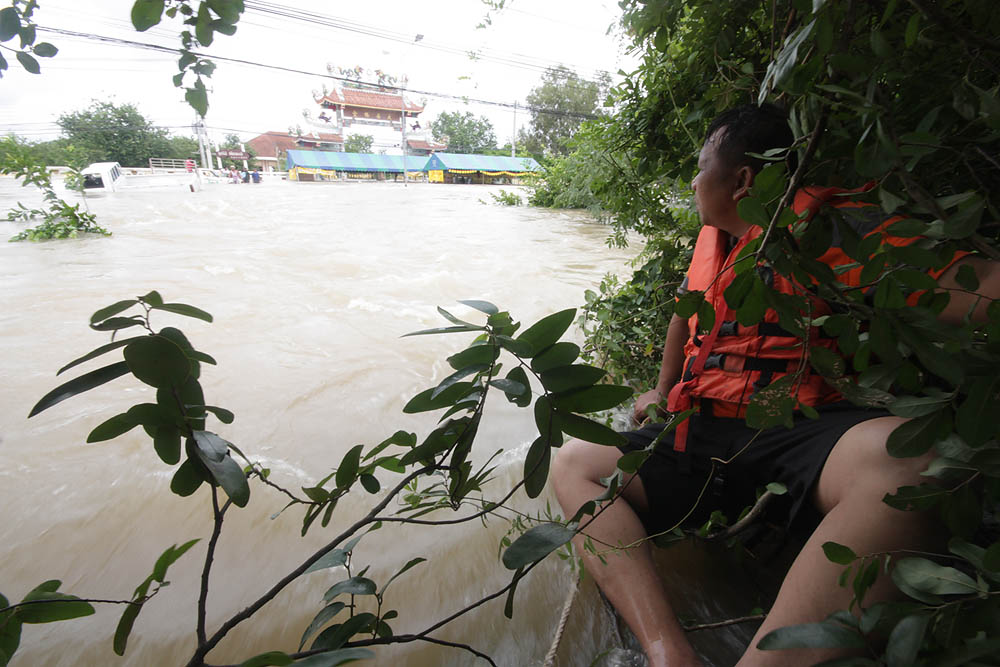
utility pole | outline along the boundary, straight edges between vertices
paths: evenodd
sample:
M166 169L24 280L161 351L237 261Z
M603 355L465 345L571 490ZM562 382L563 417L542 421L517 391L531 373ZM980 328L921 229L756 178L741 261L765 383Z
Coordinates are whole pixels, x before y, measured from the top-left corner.
M402 162L402 169L404 188L407 187L407 171L406 158L407 154L406 137L405 101L403 90L407 83L407 78L403 75L402 80L403 87L399 89L400 98L401 122L401 140Z
M516 145L517 123L517 100L515 100L514 105L513 127L512 131L511 144L511 156L512 158L516 157Z

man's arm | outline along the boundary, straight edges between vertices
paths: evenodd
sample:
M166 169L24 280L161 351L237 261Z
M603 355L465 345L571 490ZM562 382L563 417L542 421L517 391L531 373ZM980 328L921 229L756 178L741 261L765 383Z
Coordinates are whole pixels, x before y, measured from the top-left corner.
M961 324L968 314L973 323L987 320L986 310L993 299L1000 299L1000 263L974 256L968 256L958 261L944 272L939 279L939 288L948 291L950 298L949 304L939 316L941 320L954 324ZM979 282L979 287L974 292L966 290L958 284L956 277L962 266L969 266L974 270Z
M674 314L671 319L665 341L660 371L655 388L640 395L636 402L633 414L634 419L640 423L646 419L646 409L649 405L662 403L675 383L680 379L684 360L684 347L689 335L688 321Z

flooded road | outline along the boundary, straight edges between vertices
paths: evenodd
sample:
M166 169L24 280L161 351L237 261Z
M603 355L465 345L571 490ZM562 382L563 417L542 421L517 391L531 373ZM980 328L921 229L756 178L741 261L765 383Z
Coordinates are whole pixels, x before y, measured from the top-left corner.
M153 327L177 326L219 365L202 367L206 402L233 410L236 422L208 426L272 470L273 480L291 489L311 485L330 472L349 448L360 442L372 447L399 428L425 435L435 419L401 414L405 401L449 374L445 357L467 345L472 336L400 338L406 332L448 324L434 310L441 305L460 317L476 318L458 299L486 299L528 325L547 314L583 303L583 290L595 287L607 272L625 273L638 245L622 250L606 247L607 229L584 214L482 204L496 187L357 183L217 185L196 193L173 189L121 192L88 202L112 237L41 243L0 243L0 346L0 489L5 515L0 531L0 592L17 599L44 579L61 578L64 589L85 598L128 599L166 547L209 535L212 515L206 489L184 499L167 489L173 469L158 460L140 428L107 443L85 444L90 429L150 395L147 386L122 378L26 420L31 405L66 378L54 376L57 368L109 340L86 325L97 308L157 289L166 300L192 304L213 314L214 324L157 313ZM508 523L497 520L435 530L387 527L365 538L356 550L356 562L373 564L368 576L382 582L411 557L429 560L394 583L385 603L401 613L392 626L397 633L416 632L502 586L510 577L496 556ZM206 538L170 569L170 582L139 615L124 661L111 654L111 640L121 607L100 605L96 616L60 624L25 626L15 665L170 665L186 663L193 646L198 581ZM330 526L300 538L301 511L270 519L285 504L282 494L255 483L249 508L228 513L215 563L208 609L208 632L259 595L373 503L370 496L347 497ZM574 575L554 557L520 585L513 620L504 619L502 597L433 634L440 639L471 643L503 665L541 665ZM296 650L303 630L322 605L323 592L344 574L330 569L299 580L209 656L214 663L239 661L267 649ZM473 454L480 461L505 448L495 483L498 496L520 474L524 452L535 431L531 413L496 402L490 405ZM576 609L556 665L585 665L615 641L601 606L592 600ZM379 649L374 664L467 665L474 656L460 650L425 644ZM0 178L0 210L37 201L31 191ZM534 501L516 495L513 503L521 512L559 511L549 492ZM1 222L0 235L8 239L25 225Z

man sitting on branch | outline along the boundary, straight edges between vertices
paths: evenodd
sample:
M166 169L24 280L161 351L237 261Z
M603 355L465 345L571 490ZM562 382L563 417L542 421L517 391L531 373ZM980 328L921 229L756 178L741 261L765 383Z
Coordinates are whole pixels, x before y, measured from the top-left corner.
M836 583L842 567L827 560L821 545L835 541L861 555L899 550L933 550L944 535L931 513L893 509L882 498L900 487L929 481L921 475L935 454L895 459L885 450L889 434L905 421L883 409L859 407L848 402L805 360L810 348L821 347L839 355L835 341L811 320L833 312L814 287L778 272L743 249L766 231L740 217L738 202L749 195L769 149L793 147L794 138L783 113L772 105L750 105L725 112L709 126L692 186L702 226L682 292L701 293L716 317L673 317L668 330L656 388L639 396L633 413L640 422L650 406L664 406L672 413L695 412L677 427L654 423L626 434L625 452L643 450L656 440L655 448L636 474L623 480L621 496L590 520L574 540L587 571L636 635L653 667L700 664L677 619L656 572L646 537L683 525L699 525L719 508L731 518L755 501L755 489L776 481L787 488L783 519L790 528L813 530L788 572L773 605L738 665L806 665L843 655L840 649L757 650L759 639L778 627L821 621L834 611L848 608L853 594ZM560 448L551 473L559 502L568 516L606 491L602 480L615 472L621 450L573 439ZM947 264L928 272L951 297L938 318L959 323L966 316L983 321L989 300L1000 295L1000 274L995 263L958 252ZM843 211L858 237L880 234L884 245L907 245L917 238L893 238L878 208L857 201L840 189L804 188L797 193L793 207L801 224L826 206ZM745 271L738 263L753 262L749 270L771 289L803 304L800 331L789 331L789 320L768 307L759 323L743 327L730 304L750 283L729 290ZM797 409L788 424L760 430L746 426L745 415L752 396L768 387L785 387ZM835 234L830 249L818 258L844 290L865 288ZM866 594L865 605L899 596L889 577L882 576ZM956 275L962 266L970 266L979 278L979 295L957 288ZM588 537L600 545L640 545L598 557L582 548ZM716 476L725 488L718 500L703 492Z

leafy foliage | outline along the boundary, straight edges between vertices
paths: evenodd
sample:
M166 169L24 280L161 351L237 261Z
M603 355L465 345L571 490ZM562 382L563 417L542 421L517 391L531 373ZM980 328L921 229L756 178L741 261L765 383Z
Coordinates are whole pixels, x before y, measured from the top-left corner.
M96 224L96 217L88 211L82 211L79 204L70 204L57 196L53 188L50 175L44 164L39 163L28 146L13 137L0 138L0 173L13 175L22 180L22 186L34 185L42 190L46 209L31 209L20 203L8 213L7 219L11 221L27 221L41 217L42 221L37 227L27 229L15 235L10 241L76 238L80 233L90 233L108 236L110 232Z
M110 102L93 100L88 108L61 115L57 122L69 143L80 148L86 152L91 161L116 161L125 166L146 166L149 158L162 156L170 152L170 143L166 130L155 126L132 104L117 105Z
M432 135L435 140L447 143L449 152L456 153L481 153L496 148L496 139L494 129L489 119L484 116L476 117L470 112L442 112L432 121L431 126Z
M995 337L1000 333L1000 307L982 304L952 326L937 318L951 299L980 290L981 277L967 270L958 279L960 289L944 294L933 275L960 251L974 251L997 261L1000 124L997 17L989 1L843 3L804 0L676 3L665 0L626 0L624 23L643 56L642 65L611 93L617 113L593 134L581 131L575 155L549 169L534 202L553 206L574 191L594 193L592 208L613 219L619 241L626 229L646 235L660 253L657 272L647 260L630 282L606 281L601 297L591 295L587 351L607 348L613 377L655 379L656 357L645 329L633 330L639 299L657 294L658 285L679 283L686 248L680 236L682 201L656 196L668 186L677 197L694 173L697 154L709 120L734 105L770 100L786 107L798 142L762 156L776 165L760 173L751 197L740 201L740 216L765 230L725 298L742 325L750 326L774 309L785 329L803 332L816 325L839 342L840 356L801 340L802 368L822 374L849 399L863 405L881 405L910 420L889 437L889 453L905 457L935 451L939 456L926 473L929 483L900 489L884 500L896 508L937 512L954 536L949 554L933 560L828 548L830 560L847 565L842 583L851 588L862 618L839 612L823 623L778 630L761 643L766 648L873 645L868 637L889 637L884 655L861 659L858 664L961 664L997 652L997 578L983 556L995 546L995 516L1000 497L997 430L992 416L1000 407L995 379L1000 373ZM859 186L870 181L873 187L856 198L894 223L890 232L907 242L883 246L880 237L854 234L841 213L828 208L804 225L786 207L796 188L809 184ZM761 427L785 423L795 408L795 374L752 399L746 415ZM813 288L834 310L814 323L802 294L782 297L763 283L756 265ZM865 290L845 290L817 260L836 234ZM909 601L864 607L864 594L888 571ZM686 318L696 312L704 324L716 315L696 292L676 305ZM786 172L780 164L788 149L798 154L799 171ZM671 310L669 289L656 307L665 317ZM617 172L594 167L602 159L616 162ZM654 354L625 356L625 348Z
M527 134L546 154L567 155L570 149L569 142L582 122L600 113L604 97L610 85L610 77L604 72L597 81L589 81L581 78L567 67L560 65L545 72L539 85L532 89L526 98L531 114L531 129Z
M370 153L375 138L371 135L354 134L346 138L344 144L344 151L350 153Z
M139 403L99 424L88 436L88 443L109 440L141 426L151 441L153 454L174 470L169 490L184 498L207 486L216 524L205 557L205 579L211 569L224 515L234 507L246 507L252 496L251 483L262 483L282 490L303 511L302 536L318 521L324 528L334 520L339 500L348 494L374 497L370 511L279 581L268 593L209 633L204 615L209 591L204 587L198 600L198 643L190 664L199 665L232 627L246 620L291 582L316 571L342 566L346 576L327 588L319 611L304 632L298 653L270 652L249 658L245 664L305 664L323 655L325 665L373 656L366 646L414 639L414 635L396 635L388 623L399 614L388 607L386 592L392 582L427 560L416 556L381 583L355 567L355 551L367 533L386 524L406 523L432 513L465 510L459 518L440 521L444 525L502 515L505 501L522 487L534 498L544 488L552 448L561 445L564 433L582 435L615 445L621 437L579 413L610 409L633 394L629 387L602 383L604 371L577 363L579 347L559 340L576 319L573 308L547 316L525 329L506 312L486 301L464 301L485 323L469 322L439 308L450 325L409 335L472 333L472 344L447 359L455 372L408 401L404 412L443 411L438 426L423 439L400 430L373 447L357 445L345 453L336 470L297 493L279 486L268 470L208 427L212 416L227 425L235 418L229 410L208 404L201 385L202 365L215 363L212 357L196 349L181 330L171 327L154 330L151 317L166 312L211 323L211 315L191 305L166 301L157 291L99 308L90 319L90 329L115 334L138 327L140 334L110 342L66 364L60 373L113 353L121 358L68 380L40 399L30 417L126 374L155 389L155 402ZM470 456L488 398L498 392L510 403L533 410L539 436L526 459L523 477L496 502L482 494L494 468L489 462L475 467ZM504 540L503 564L513 572L511 583L498 593L508 593L508 616L517 582L549 553L565 545L575 534L578 526L549 517L532 527L527 517L520 516L520 537ZM114 637L114 652L124 656L137 615L166 582L167 568L195 544L193 540L167 548L125 606ZM51 605L29 611L16 606L0 608L4 657L9 658L17 647L21 623L63 620L94 611L85 603L61 594L47 598ZM361 611L354 600L371 597L374 611ZM500 376L504 354L513 366ZM440 624L416 635L418 640ZM399 498L395 511L387 508Z
M41 68L37 58L53 58L58 52L58 48L47 42L36 42L36 25L32 19L38 3L34 0L12 0L11 5L0 10L0 43L18 39L17 46L4 46L3 48L14 53L15 58L26 71L33 74L40 74ZM9 65L4 55L0 51L0 79Z

